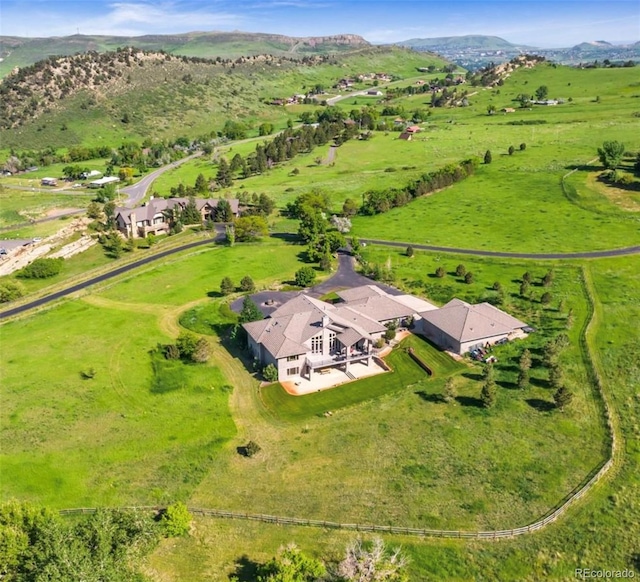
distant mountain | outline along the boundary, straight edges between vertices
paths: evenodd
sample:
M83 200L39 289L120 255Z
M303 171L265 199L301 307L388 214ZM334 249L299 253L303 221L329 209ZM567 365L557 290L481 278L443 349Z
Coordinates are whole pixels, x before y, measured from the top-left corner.
M278 56L289 56L315 54L329 54L370 46L368 42L360 36L351 34L311 37L292 37L281 35L239 32L214 32L194 32L172 35L150 35L135 37L87 35L74 35L65 37L31 38L0 36L0 75L4 76L14 68L27 66L50 56L65 56L92 51L104 52L127 46L131 46L152 51L163 51L171 54L207 58L233 58L263 54Z
M418 49L418 48L432 50L436 49L459 50L467 50L471 49L484 50L507 50L517 48L517 46L499 37L494 36L472 35L464 36L441 37L431 38L416 38L396 43L397 45Z
M602 61L606 59L613 62L626 62L631 61L640 62L640 42L617 45L601 40L585 42L569 48L545 49L515 44L495 36L469 35L464 36L412 39L396 43L398 45L411 48L418 51L428 51L438 54L462 67L474 70L493 63L503 63L523 54L535 54L563 64L577 64L597 60Z

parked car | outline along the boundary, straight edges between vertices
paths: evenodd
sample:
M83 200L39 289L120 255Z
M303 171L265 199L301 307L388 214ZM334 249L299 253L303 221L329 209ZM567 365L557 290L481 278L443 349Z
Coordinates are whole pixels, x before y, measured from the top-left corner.
M509 341L508 338L502 338L495 342L495 345L501 345L505 344Z
M536 332L536 329L532 327L528 326L527 326L523 328L523 331L526 333L532 333Z
M484 359L485 364L486 363L495 363L498 361L496 357L492 355L488 356Z

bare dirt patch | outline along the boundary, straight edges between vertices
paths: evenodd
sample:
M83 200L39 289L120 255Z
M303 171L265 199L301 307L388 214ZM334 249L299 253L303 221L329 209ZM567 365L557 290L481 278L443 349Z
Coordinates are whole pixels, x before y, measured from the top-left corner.
M640 212L640 191L616 187L605 183L599 180L599 173L589 173L586 184L588 188L606 197L611 202L621 209L631 212Z

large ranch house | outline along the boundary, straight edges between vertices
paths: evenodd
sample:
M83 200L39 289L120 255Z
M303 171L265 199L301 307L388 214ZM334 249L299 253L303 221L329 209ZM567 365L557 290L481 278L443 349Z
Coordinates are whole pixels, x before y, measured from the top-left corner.
M150 234L156 235L169 233L175 222L174 217L185 208L189 202L189 198L152 198L149 202L135 208L128 208L120 207L115 209L115 219L117 228L125 237L143 238ZM219 202L219 199L195 199L196 206L201 215L203 222L214 219L214 212ZM239 213L239 202L236 198L228 200L233 215L237 217Z
M393 323L399 328L411 326L414 331L427 337L442 349L458 354L463 354L476 347L492 344L505 337L510 339L524 335L525 324L489 304L471 305L455 299L441 309L420 298L409 295L393 295L373 284L336 292L340 300L334 303L327 303L302 293L283 304L263 320L242 324L248 335L248 345L254 357L263 367L271 363L277 368L279 381L311 380L314 374L323 372L331 368L339 368L349 379L356 379L351 367L358 365L371 367L378 352L373 344L387 331L387 325Z

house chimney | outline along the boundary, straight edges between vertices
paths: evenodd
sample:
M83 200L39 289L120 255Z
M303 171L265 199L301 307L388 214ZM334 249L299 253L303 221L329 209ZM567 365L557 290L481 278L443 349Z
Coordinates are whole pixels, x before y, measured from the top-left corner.
M328 316L324 315L323 314L322 321L322 327L327 327L329 324L330 320Z

